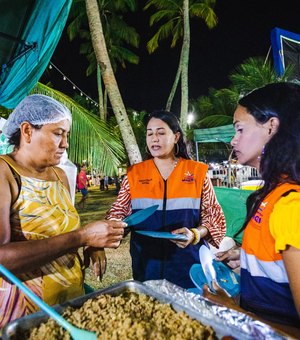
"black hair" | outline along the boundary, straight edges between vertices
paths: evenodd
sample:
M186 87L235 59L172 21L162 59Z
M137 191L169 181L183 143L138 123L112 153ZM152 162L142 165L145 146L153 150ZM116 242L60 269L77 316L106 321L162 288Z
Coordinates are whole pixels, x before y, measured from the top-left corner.
M300 85L290 82L280 82L266 85L251 92L239 100L238 104L246 108L249 114L253 116L258 123L264 123L273 117L277 117L279 121L279 126L277 131L265 146L264 151L261 158L259 171L264 182L263 187L251 194L247 200L247 217L242 229L244 229L254 214L265 197L279 184L287 182L289 183L300 184Z
M178 119L174 113L168 111L160 110L156 110L151 113L147 115L146 114L144 121L146 127L151 118L154 118L159 119L165 122L173 132L174 134L178 132L180 133L180 136L177 143L178 147L178 149L175 155L177 157L181 157L186 159L190 159L190 156L188 154L183 132ZM152 156L148 154L148 158L152 158Z
M21 136L21 132L20 128L14 132L11 136L12 137L8 138L8 142L9 144L15 146L13 147L19 148L20 144ZM43 125L37 125L29 124L35 129L41 129Z

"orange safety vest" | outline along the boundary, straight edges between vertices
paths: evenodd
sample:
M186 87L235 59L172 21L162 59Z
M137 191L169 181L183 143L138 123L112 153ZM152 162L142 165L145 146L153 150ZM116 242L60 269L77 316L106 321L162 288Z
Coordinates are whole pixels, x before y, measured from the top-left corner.
M269 220L275 204L282 196L290 191L300 191L300 186L286 183L277 187L265 198L248 224L245 230L243 237L241 256L241 306L265 318L275 322L290 324L300 325L300 321L294 304L285 267L283 261L281 253L275 253L275 240L270 232Z
M199 250L200 244L196 245L190 245L183 249L179 248L175 244L168 240L151 238L135 233L134 230L171 231L183 227L191 228L199 226L200 222L200 212L202 188L208 167L206 164L181 158L167 180L162 178L152 159L136 164L129 168L127 172L130 189L132 209L134 212L152 205L160 205L155 213L146 220L138 225L133 227L131 238L131 250L133 275L134 279L141 281L156 279L165 279L185 288L194 287L189 275L189 270L192 264L199 263Z

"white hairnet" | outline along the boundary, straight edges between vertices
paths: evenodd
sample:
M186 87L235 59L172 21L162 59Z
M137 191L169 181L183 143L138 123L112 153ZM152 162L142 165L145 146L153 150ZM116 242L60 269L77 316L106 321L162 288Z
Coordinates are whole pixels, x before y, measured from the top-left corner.
M9 139L20 127L23 122L28 122L33 125L43 125L53 123L57 123L63 120L67 119L72 123L72 119L70 111L62 104L56 100L48 96L39 94L34 94L26 97L20 102L10 115L2 129L3 134Z

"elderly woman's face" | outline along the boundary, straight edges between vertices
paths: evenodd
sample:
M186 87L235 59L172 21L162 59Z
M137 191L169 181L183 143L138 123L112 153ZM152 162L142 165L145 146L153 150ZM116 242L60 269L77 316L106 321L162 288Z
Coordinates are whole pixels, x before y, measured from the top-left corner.
M32 132L30 142L31 152L35 155L38 160L46 166L50 166L59 164L62 156L65 151L68 147L68 136L70 129L70 124L69 120L64 120L57 123L44 125L41 129L32 129Z

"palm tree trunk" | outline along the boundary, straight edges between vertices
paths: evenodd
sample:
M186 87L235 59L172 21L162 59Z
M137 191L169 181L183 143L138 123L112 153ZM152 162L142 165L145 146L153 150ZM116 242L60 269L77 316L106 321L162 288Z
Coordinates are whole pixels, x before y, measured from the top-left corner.
M189 0L183 0L183 5L184 30L182 49L181 54L182 52L182 58L180 59L181 65L181 109L180 120L183 131L187 131L187 126L188 104L188 75L190 40L190 33L189 10Z
M86 0L86 6L92 42L98 64L100 65L103 81L108 93L109 99L111 104L119 126L130 163L130 165L142 161L141 154L125 108L113 71L109 58L102 27L97 0Z
M102 85L101 72L99 65L97 65L97 83L98 91L99 105L99 109L100 119L104 121L105 121L104 108L104 101Z
M104 90L104 117L105 121L107 121L108 111L107 112L108 106L108 96L106 88Z
M174 97L177 89L181 74L181 64L179 61L179 63L175 79L173 83L172 88L169 95L166 106L166 111L171 111L171 108ZM180 58L181 60L181 55Z

